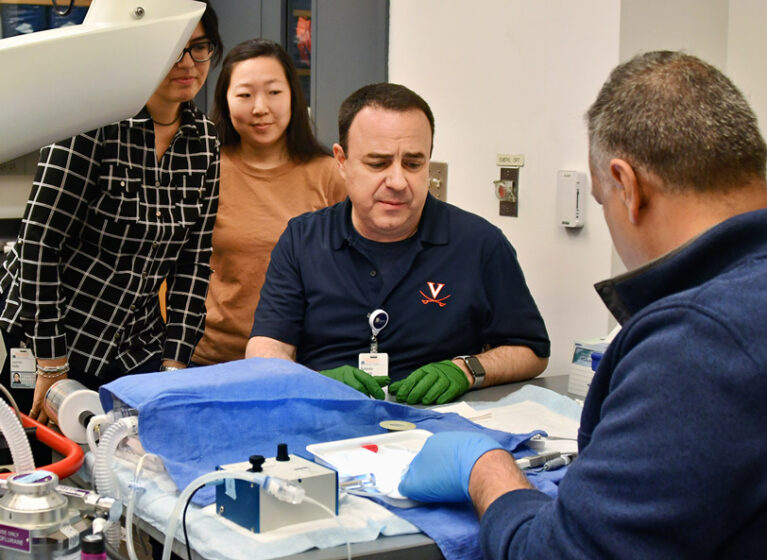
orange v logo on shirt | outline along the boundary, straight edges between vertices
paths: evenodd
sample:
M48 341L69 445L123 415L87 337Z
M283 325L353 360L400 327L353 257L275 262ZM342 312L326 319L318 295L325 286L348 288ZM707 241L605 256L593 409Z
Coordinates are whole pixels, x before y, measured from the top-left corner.
M419 290L420 295L423 297L422 302L425 305L429 303L436 303L439 307L443 307L446 305L445 300L452 296L449 294L441 298L438 297L445 286L444 283L427 282L427 283L431 296L426 295L423 290Z

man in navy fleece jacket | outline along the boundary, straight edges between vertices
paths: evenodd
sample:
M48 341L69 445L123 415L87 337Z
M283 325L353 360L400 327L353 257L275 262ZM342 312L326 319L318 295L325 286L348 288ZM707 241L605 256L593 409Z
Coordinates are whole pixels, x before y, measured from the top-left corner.
M403 494L426 501L472 500L481 519L481 542L486 558L764 558L767 554L767 233L767 150L754 114L740 92L720 71L692 56L669 51L643 54L615 68L587 114L593 196L602 207L615 245L629 272L595 287L623 328L603 357L585 402L578 439L579 454L560 484L558 498L551 499L531 487L510 456L491 439L459 432L437 434L429 439L399 486Z

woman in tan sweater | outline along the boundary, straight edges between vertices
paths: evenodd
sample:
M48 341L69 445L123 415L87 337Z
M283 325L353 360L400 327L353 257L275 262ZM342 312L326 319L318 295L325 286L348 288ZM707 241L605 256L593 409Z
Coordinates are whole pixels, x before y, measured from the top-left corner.
M204 334L195 351L193 363L207 365L244 358L244 353L272 249L291 217L339 202L345 197L345 187L330 152L317 141L311 130L306 102L292 61L281 46L271 41L255 39L238 44L225 57L216 87L212 114L221 142L221 168L219 206L213 234L212 276L206 301L207 315Z

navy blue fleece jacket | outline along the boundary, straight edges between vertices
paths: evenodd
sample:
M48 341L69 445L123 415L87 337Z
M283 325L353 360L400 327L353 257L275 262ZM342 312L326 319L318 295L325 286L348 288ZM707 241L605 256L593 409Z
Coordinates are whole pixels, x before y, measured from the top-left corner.
M553 500L534 490L518 490L504 495L491 505L481 521L481 540L485 558L654 558L767 558L767 302L767 209L736 216L714 227L686 245L643 268L597 285L597 290L623 327L600 363L584 405L579 434L580 454L561 483L558 497Z

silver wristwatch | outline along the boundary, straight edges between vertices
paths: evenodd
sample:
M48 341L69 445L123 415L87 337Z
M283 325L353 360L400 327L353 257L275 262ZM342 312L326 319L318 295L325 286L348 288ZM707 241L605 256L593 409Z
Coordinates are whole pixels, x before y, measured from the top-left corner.
M474 380L474 382L471 388L474 389L480 389L484 383L485 377L485 370L477 357L473 355L461 355L454 358L463 360Z

